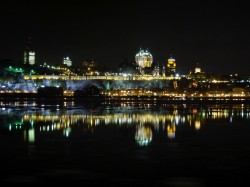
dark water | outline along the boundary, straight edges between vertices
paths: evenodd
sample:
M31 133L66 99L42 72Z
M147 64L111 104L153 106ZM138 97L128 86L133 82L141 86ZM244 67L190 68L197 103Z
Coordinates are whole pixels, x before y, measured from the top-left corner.
M40 101L2 101L0 111L0 156L1 184L28 183L34 184L38 183L51 184L80 184L86 186L212 186L233 184L239 185L250 181L250 105L243 104L219 105L163 104L133 102L119 102L115 103L105 102L90 102L56 101L52 100L48 102Z

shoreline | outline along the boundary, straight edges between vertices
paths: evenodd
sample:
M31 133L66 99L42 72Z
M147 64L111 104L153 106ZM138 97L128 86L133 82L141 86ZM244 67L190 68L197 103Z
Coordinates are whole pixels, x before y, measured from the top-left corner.
M0 100L2 101L15 100L24 100L47 101L64 101L89 102L96 103L101 101L114 102L140 102L145 103L174 104L197 104L202 103L207 104L205 103L212 104L228 104L232 103L233 104L242 103L242 104L246 103L250 103L250 97L170 97L160 96L162 97L156 96L128 96L126 97L122 96L122 97L118 96L114 97L104 96L83 96L79 97L71 96L40 96L35 93L0 93Z

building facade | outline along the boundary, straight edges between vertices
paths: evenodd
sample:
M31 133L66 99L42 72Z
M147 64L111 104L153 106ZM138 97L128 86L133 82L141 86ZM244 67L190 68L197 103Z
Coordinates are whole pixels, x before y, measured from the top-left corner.
M140 68L144 68L151 67L151 66L153 62L153 57L149 51L147 50L140 49L140 51L136 54L135 59L136 63Z
M71 67L72 66L72 62L70 58L68 57L64 58L63 59L63 64L69 66L67 67Z
M174 75L176 72L176 62L174 58L170 57L167 62L167 67L168 69L167 70L169 75Z
M34 51L26 50L24 53L24 64L34 65L35 63L35 52Z

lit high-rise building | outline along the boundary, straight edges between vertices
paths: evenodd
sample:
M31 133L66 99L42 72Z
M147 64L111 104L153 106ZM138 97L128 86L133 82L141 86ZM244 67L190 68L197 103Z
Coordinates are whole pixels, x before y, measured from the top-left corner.
M136 54L135 59L136 63L140 68L151 67L151 66L153 62L153 57L148 50L144 50L140 49L140 51Z
M35 63L35 52L33 50L32 51L30 47L31 43L31 38L29 38L28 44L25 51L24 52L24 64L34 65Z
M167 64L168 70L168 72L170 75L175 74L176 70L176 63L174 58L170 57L168 60Z
M72 61L68 58L70 57L65 57L67 58L63 58L63 64L67 65L68 67L72 66Z

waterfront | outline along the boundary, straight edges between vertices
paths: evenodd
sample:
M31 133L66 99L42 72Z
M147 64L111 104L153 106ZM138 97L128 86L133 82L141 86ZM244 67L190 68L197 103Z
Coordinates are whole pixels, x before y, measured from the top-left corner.
M0 118L1 122L0 131L1 139L0 143L1 153L1 183L11 184L16 183L77 183L90 186L146 186L212 186L226 184L249 182L250 152L250 128L249 124L250 118L250 105L242 103L238 104L178 104L162 102L131 100L113 102L102 100L98 102L89 102L69 100L5 100L1 100Z

